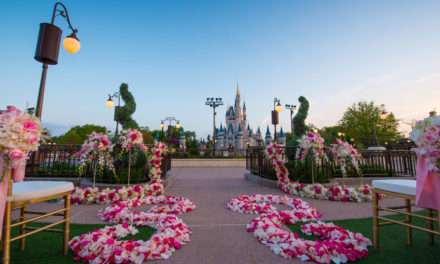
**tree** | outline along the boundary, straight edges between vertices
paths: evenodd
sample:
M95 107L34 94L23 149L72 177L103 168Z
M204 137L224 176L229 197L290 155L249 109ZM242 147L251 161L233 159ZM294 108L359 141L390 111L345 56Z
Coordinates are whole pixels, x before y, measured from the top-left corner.
M398 127L398 122L393 113L387 113L383 105L378 106L371 102L362 101L354 104L345 111L343 116L339 123L343 131L349 137L354 139L358 146L369 146L379 144L383 144L388 141L399 139L401 137L397 129Z
M337 125L338 126L334 126L324 127L323 128L319 130L320 135L324 138L326 144L331 144L335 142L335 141L338 137L338 133L343 131L342 127Z
M85 124L87 125L73 127L63 135L56 137L52 137L52 141L58 144L82 144L88 136L90 133L95 132L106 133L106 129L104 126L100 126L91 124Z
M136 121L131 117L132 115L136 110L136 104L135 100L133 96L128 90L128 86L126 83L122 83L120 87L120 95L125 104L124 106L120 106L116 108L115 115L115 121L116 121L122 125L123 129L133 128L137 129L139 127Z

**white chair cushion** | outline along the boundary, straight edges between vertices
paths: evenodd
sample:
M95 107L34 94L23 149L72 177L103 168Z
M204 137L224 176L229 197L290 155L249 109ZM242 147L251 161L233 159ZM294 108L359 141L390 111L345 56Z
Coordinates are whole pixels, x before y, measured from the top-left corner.
M73 183L69 182L59 181L22 181L24 182L13 183L13 201L20 201L40 198L58 194L65 192L72 191L74 187Z
M414 180L408 180L396 179L394 180L373 180L372 183L373 188L375 188L387 191L409 195L416 195L416 181Z

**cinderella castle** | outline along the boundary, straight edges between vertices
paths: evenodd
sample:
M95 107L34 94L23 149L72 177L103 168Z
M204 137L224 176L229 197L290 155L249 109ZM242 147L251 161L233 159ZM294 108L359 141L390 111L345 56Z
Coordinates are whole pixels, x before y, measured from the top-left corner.
M220 153L229 152L233 151L234 155L244 155L248 146L261 146L270 142L272 138L268 127L263 141L262 133L259 127L254 134L247 120L246 106L245 102L241 107L241 98L238 84L237 84L235 101L234 106L228 106L225 117L225 127L222 122L219 128L216 128L216 150ZM285 136L283 130L280 130L279 139L280 143L285 142Z

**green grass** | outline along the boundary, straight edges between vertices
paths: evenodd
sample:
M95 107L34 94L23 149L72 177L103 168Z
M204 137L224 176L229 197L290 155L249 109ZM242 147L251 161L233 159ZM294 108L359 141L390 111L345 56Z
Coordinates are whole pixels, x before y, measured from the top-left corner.
M402 226L393 225L382 227L381 238L381 247L379 251L369 247L369 256L357 263L382 263L386 264L390 263L407 264L413 263L420 264L440 263L440 240L437 236L435 246L428 245L428 234L414 230L413 233L413 246L406 246L406 228ZM19 251L19 243L15 241L12 245L11 255L12 259L11 263L18 264L47 264L58 263L56 264L74 263L72 255L62 256L62 238L61 234L43 232L28 238L26 242L26 248L24 252ZM370 238L372 237L371 226L371 219L361 219L357 220L347 220L335 221L335 223L352 231L359 232ZM102 227L102 225L83 225L71 224L71 234L74 236ZM139 228L139 234L133 239L139 239L146 240L154 233L154 229L147 227L143 228ZM426 226L425 222L419 221L415 221L417 224ZM298 226L294 226L290 228L294 231L298 231ZM307 239L313 239L309 237L304 237Z
M431 246L428 239L428 233L421 232L413 229L413 246L406 246L406 228L398 225L388 225L386 226L381 226L380 239L380 249L377 250L372 247L369 248L369 256L357 262L358 263L411 264L440 264L440 238L436 237L435 244ZM338 225L352 231L359 232L372 240L372 222L371 217L367 219L333 221ZM306 236L299 232L299 226L290 226L290 230L297 232L302 237L306 239L314 239L309 236ZM425 221L416 220L413 222L421 226L428 227ZM397 218L394 215L392 218Z
M26 247L24 252L19 251L19 242L17 241L12 243L11 248L11 264L60 264L75 263L71 251L66 257L62 253L62 234L50 232L41 232L26 239ZM71 233L72 237L78 235L95 230L95 229L103 227L105 225L85 225L71 224ZM140 231L137 235L125 238L127 239L140 240L148 240L155 231L152 227L143 227L141 228L136 228Z

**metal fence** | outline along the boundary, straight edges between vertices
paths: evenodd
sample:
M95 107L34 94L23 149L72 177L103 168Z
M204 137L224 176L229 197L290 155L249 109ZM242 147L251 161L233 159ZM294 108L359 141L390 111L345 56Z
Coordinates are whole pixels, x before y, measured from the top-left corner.
M362 158L359 163L362 175L366 177L385 177L416 176L416 164L417 158L415 152L408 150L397 150L375 151L366 150L361 152ZM263 177L276 179L272 165L265 155L265 149L261 147L248 147L246 154L246 168L252 173ZM318 165L317 164L311 165L327 178L334 177L340 177L341 174L335 161L334 161L329 153L329 159L320 161ZM296 148L290 147L284 147L285 151L285 155L284 159L287 161L291 161L295 160ZM305 167L310 166L306 164Z
M32 153L26 165L26 177L38 177L71 178L79 177L79 165L80 161L79 158L74 156L73 154L79 151L82 145L64 145L46 144L40 146L37 152ZM161 166L162 178L166 177L167 173L171 168L171 159L169 155L164 155ZM91 177L92 175L86 172L86 177Z

